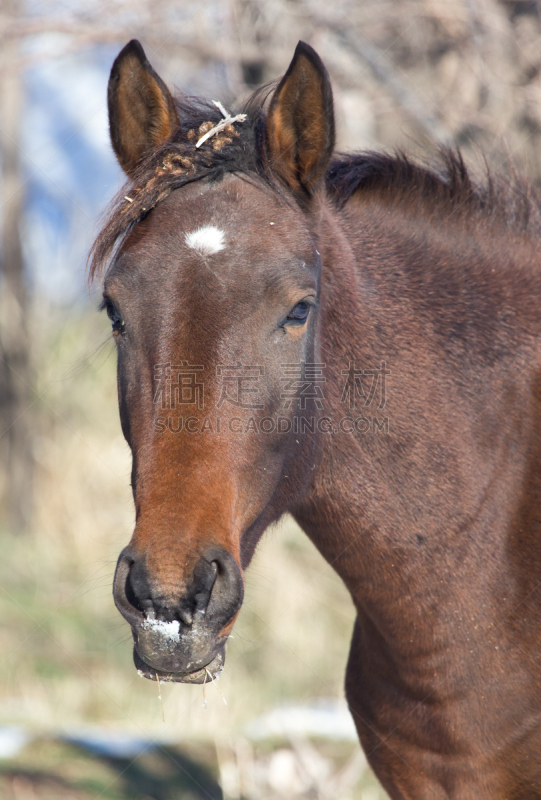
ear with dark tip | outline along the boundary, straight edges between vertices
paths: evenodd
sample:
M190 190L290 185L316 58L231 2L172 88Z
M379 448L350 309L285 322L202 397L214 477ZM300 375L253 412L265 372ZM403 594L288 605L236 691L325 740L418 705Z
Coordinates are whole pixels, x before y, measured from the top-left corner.
M321 60L312 47L300 40L288 70L273 94L267 119L267 146L271 168L296 192L311 193L325 172L333 152L335 137L332 90L328 74Z
M170 138L177 128L179 123L173 99L165 84L151 66L140 43L135 39L127 44L116 58L111 71L108 87L108 106L111 141L120 164L128 175L132 174L143 157Z

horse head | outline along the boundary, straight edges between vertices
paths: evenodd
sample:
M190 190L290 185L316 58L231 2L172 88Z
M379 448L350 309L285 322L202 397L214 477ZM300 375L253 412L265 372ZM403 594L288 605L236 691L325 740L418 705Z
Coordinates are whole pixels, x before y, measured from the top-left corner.
M221 105L174 98L149 63L140 44L133 41L122 50L112 68L108 93L111 140L118 160L131 181L122 191L94 250L95 266L111 254L103 285L103 306L111 319L118 355L118 391L122 429L133 455L132 484L137 519L132 539L119 558L114 583L115 604L133 629L135 665L147 678L196 683L218 674L224 662L224 648L243 599L243 573L265 528L291 507L308 486L317 452L313 415L319 413L318 404L308 410L302 396L306 366L318 364L319 221L324 207L323 179L334 145L332 97L328 76L316 52L300 42L289 69L270 97L267 110L253 101L242 115L230 116Z

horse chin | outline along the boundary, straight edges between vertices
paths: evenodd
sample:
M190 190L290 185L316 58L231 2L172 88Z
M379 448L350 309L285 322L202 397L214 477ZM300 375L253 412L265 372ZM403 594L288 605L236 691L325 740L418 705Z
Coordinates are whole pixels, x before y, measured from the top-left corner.
M225 656L225 651L223 647L208 664L192 672L173 672L163 671L147 664L141 657L137 651L135 646L133 652L134 663L139 675L153 681L168 682L173 682L195 684L202 684L210 682L218 678L224 668Z

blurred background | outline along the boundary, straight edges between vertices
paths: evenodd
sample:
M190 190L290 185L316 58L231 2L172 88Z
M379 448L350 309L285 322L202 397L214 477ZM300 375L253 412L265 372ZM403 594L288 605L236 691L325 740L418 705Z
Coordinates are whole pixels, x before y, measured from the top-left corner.
M343 679L354 613L342 584L290 519L267 533L247 576L247 597L228 650L227 668L217 686L162 686L139 679L132 665L130 632L112 604L111 584L116 556L132 535L133 513L129 484L130 456L119 429L115 381L115 356L107 319L96 313L101 289L85 285L85 258L106 207L123 180L109 144L106 114L106 87L110 66L119 49L131 38L140 38L153 65L170 86L237 106L255 87L284 73L299 38L313 44L325 62L334 84L339 149L401 148L423 154L438 144L458 144L472 161L524 172L536 183L541 175L541 18L538 0L148 0L0 0L0 797L12 800L127 800L274 799L381 800L385 798L360 752L343 696Z

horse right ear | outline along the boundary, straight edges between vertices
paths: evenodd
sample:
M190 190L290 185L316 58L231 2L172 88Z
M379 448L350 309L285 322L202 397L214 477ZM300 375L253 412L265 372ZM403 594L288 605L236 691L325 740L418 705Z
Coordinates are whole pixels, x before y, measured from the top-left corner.
M151 66L140 43L135 39L127 44L116 58L111 71L108 87L108 107L111 142L120 164L128 175L132 175L141 160L154 149L169 139L179 126L179 122L172 96L163 81Z
M335 135L332 90L328 74L319 56L308 44L299 41L292 62L273 95L267 118L267 144L270 166L295 192L311 195L325 173L334 148Z

